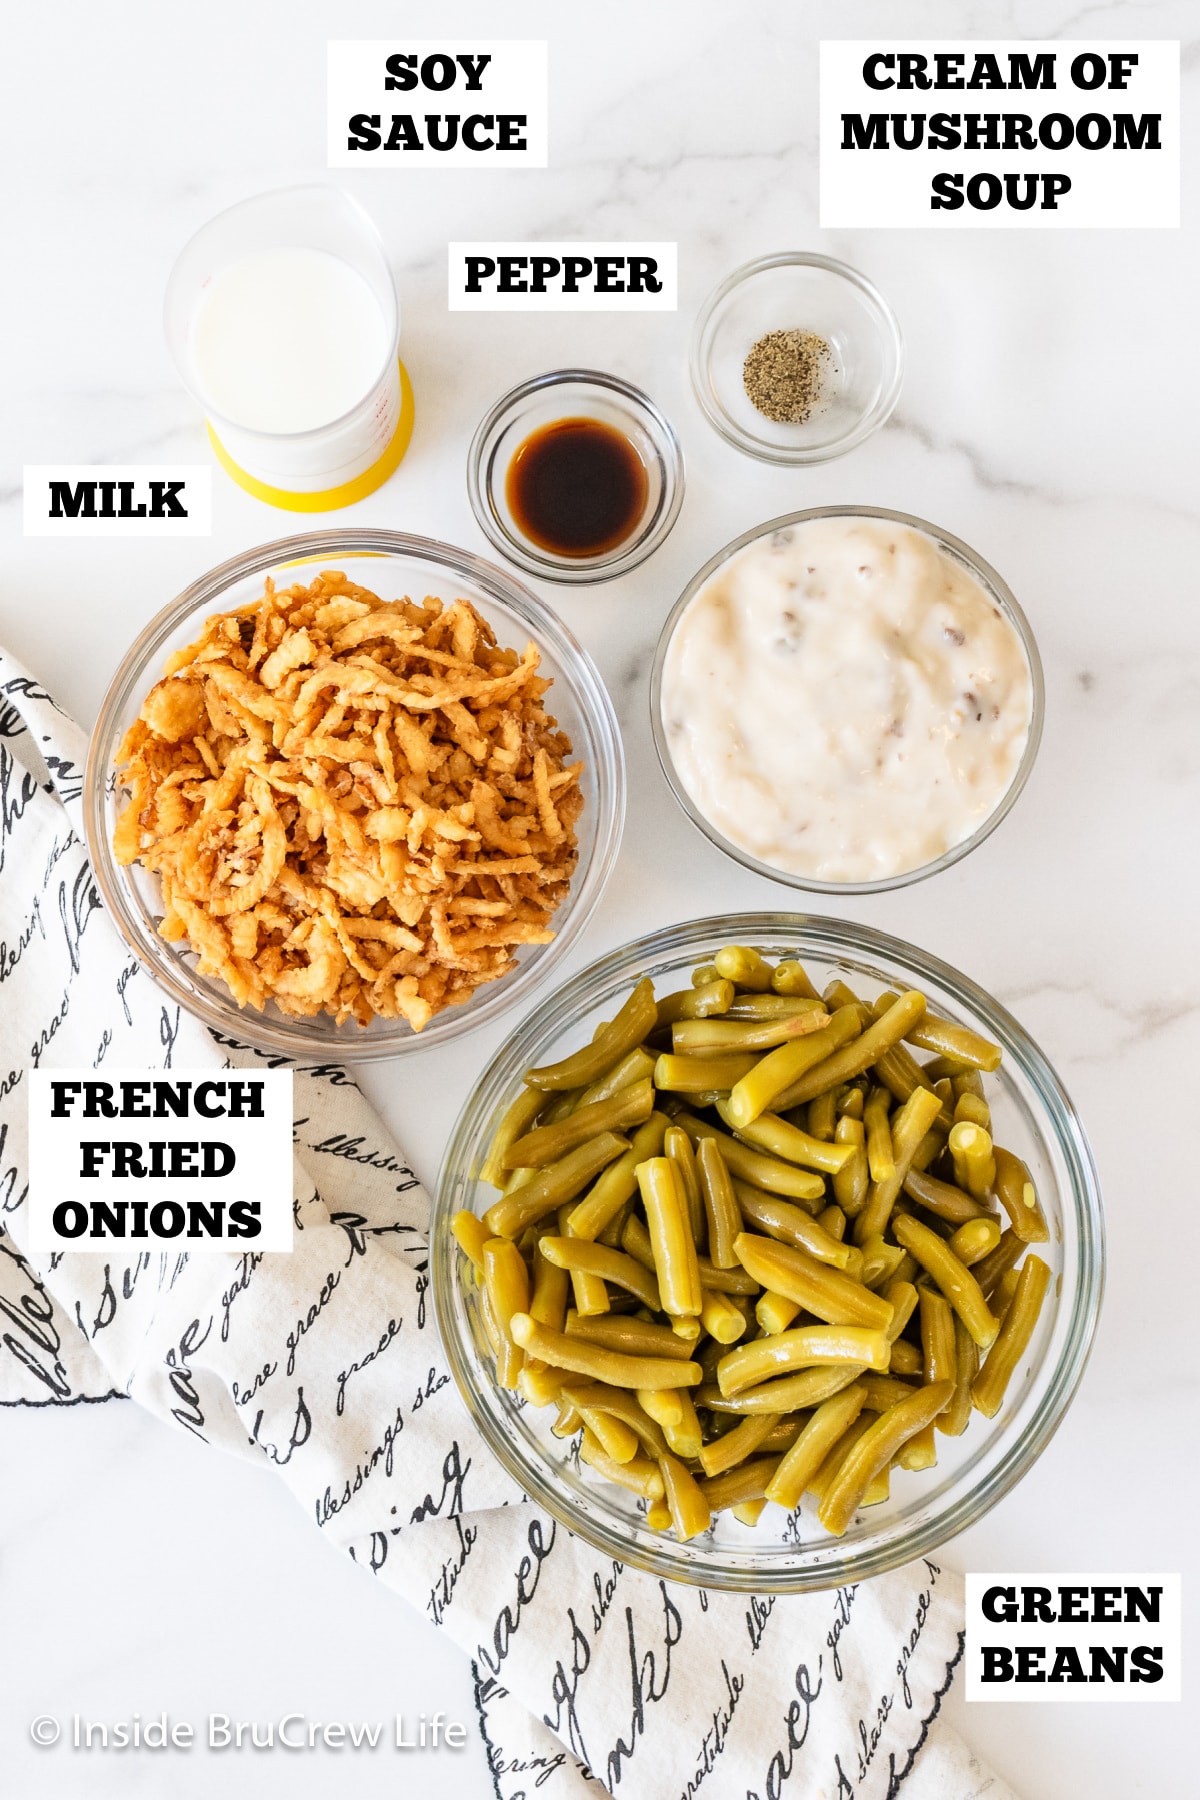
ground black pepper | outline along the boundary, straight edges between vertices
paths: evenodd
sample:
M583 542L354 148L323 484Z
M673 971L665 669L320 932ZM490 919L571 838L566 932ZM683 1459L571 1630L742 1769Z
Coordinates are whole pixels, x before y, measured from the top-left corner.
M803 423L810 417L820 398L831 361L830 347L826 340L812 331L796 329L778 329L769 332L755 342L746 357L743 367L743 380L746 394L758 412L776 423Z

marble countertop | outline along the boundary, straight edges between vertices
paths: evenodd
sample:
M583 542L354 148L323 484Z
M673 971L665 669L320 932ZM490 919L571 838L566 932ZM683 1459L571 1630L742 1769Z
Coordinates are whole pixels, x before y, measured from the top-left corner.
M1010 820L968 859L926 884L822 907L935 949L1010 1006L1057 1066L1089 1129L1108 1205L1108 1294L1084 1386L1059 1433L1023 1484L943 1554L963 1570L1195 1570L1197 1209L1187 1132L1200 1066L1200 972L1195 921L1200 795L1200 343L1195 324L1200 246L1194 215L1179 232L819 232L816 222L816 55L820 35L1182 37L1197 23L1186 1L1080 6L1077 0L766 1L737 15L716 0L615 1L580 24L547 2L460 0L451 33L550 38L550 168L531 172L338 173L378 221L397 277L418 420L406 461L354 519L429 535L490 555L466 503L465 448L483 409L515 380L570 362L610 369L646 388L677 426L687 457L687 494L676 530L649 564L592 592L533 582L595 656L621 718L633 792L620 863L596 916L560 976L635 934L697 913L790 906L793 895L727 861L687 823L660 776L649 733L646 678L661 618L694 569L748 525L798 507L849 501L901 508L938 522L976 547L1007 579L1032 623L1046 668L1046 730L1038 765ZM210 542L23 540L19 475L22 463L205 461L202 422L173 374L160 329L161 294L176 250L216 210L270 186L323 179L326 38L384 36L395 10L373 0L346 9L310 0L165 13L145 0L66 0L11 20L5 46L14 77L3 123L11 178L0 314L7 353L0 481L0 638L88 725L120 651L153 613L205 568L293 526L216 474ZM450 1643L323 1549L275 1484L115 1404L0 1412L0 1611L7 1654L0 1692L0 1757L15 1797L151 1792L145 1767L58 1760L29 1746L26 1723L38 1712L348 1716L442 1711L471 1723L470 1673ZM754 464L715 437L690 395L685 364L690 323L708 288L746 258L786 247L815 247L862 267L891 299L907 341L905 388L888 428L846 459L801 472ZM949 1717L1024 1800L1185 1792L1190 1756L1183 1706L967 1705L951 1694ZM675 315L450 315L445 301L447 237L678 240L681 302ZM425 1055L367 1069L364 1082L429 1185L461 1099L513 1019ZM325 1763L245 1758L223 1765L222 1793L324 1793ZM491 1784L474 1734L467 1749L410 1763L422 1795L487 1795ZM211 1764L173 1765L173 1793L214 1793ZM355 1793L395 1792L392 1763L358 1769ZM403 17L414 36L437 36L441 10L419 1ZM1184 107L1196 100L1199 40L1184 43ZM1184 201L1197 153L1185 137Z

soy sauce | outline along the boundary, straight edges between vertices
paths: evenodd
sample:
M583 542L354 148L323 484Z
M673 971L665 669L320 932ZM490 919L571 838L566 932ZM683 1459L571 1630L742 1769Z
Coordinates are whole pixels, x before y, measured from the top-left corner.
M649 487L646 468L633 443L620 430L592 417L560 418L536 430L518 446L506 475L506 500L518 530L539 548L562 557L594 557L615 549L633 535L644 513Z

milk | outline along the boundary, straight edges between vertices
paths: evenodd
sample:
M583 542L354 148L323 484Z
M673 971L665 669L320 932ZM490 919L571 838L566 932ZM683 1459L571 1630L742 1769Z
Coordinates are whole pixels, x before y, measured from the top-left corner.
M248 254L216 271L204 285L190 337L195 382L213 413L243 430L281 436L314 431L338 421L364 400L383 372L390 345L388 323L367 281L345 261L321 249L280 246Z

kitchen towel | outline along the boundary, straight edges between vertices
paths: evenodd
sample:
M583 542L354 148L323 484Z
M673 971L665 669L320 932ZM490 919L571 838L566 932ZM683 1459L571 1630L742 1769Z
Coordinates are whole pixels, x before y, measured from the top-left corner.
M274 1470L321 1532L452 1635L472 1659L481 1730L499 1800L582 1800L605 1789L630 1800L787 1800L888 1800L1005 1800L1007 1792L935 1718L961 1652L961 1582L935 1559L835 1592L787 1599L726 1595L668 1584L602 1556L530 1504L477 1436L444 1364L431 1314L427 1269L428 1202L417 1178L349 1075L338 1065L295 1066L294 1252L187 1255L118 1247L96 1254L26 1255L27 1068L253 1066L257 1053L209 1033L157 990L107 919L88 864L80 807L85 738L36 681L0 652L0 1404L51 1404L128 1395L166 1423Z

